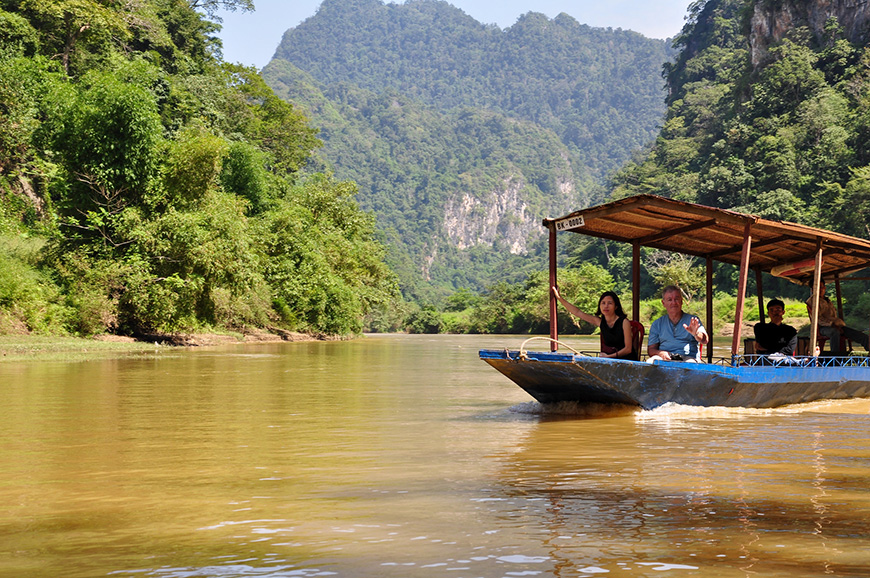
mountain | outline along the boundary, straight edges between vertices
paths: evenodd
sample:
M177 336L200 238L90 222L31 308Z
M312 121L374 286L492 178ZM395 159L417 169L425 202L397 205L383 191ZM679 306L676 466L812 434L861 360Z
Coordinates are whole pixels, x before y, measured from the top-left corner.
M515 280L543 264L541 219L583 206L600 197L604 178L656 135L666 106L661 71L671 52L666 41L648 39L631 31L591 28L562 13L553 20L531 11L506 30L480 23L444 1L416 0L399 5L373 0L326 0L313 17L287 31L273 58L261 73L275 92L307 112L324 143L320 158L338 177L358 182L360 206L374 212L384 239L391 247L390 264L398 272L406 298L437 301L459 288L481 289L500 279Z

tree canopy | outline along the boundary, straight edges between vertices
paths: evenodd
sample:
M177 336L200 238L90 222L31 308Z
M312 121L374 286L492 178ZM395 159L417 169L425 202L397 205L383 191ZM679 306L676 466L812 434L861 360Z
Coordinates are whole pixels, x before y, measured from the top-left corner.
M29 0L22 2L0 0L0 211L0 331L48 331L87 334L109 331L136 335L214 328L243 330L252 327L339 334L360 332L365 314L390 302L396 295L394 276L384 263L384 247L376 240L373 219L355 204L356 185L322 172L302 172L321 143L306 117L296 107L276 96L255 70L223 62L218 56L217 25L206 17L219 8L250 10L251 0L145 0L133 4L108 0Z

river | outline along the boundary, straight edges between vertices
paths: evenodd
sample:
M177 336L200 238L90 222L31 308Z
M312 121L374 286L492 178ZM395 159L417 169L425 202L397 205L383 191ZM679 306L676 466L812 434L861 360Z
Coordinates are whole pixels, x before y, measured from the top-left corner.
M623 577L870 576L870 400L827 402L775 410L736 410L665 407L652 411L599 407L545 409L477 357L478 347L519 346L520 337L376 335L347 342L279 343L161 351L152 357L78 362L0 362L0 575L4 578L181 577L425 577L618 576Z

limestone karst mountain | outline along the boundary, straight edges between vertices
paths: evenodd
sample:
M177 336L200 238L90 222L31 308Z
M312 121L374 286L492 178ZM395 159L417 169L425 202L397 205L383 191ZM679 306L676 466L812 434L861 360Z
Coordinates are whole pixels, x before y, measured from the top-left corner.
M460 287L479 289L498 279L518 279L531 267L541 267L534 245L542 238L541 219L587 203L601 194L603 179L657 134L664 108L662 66L670 54L667 41L648 39L632 31L590 28L564 13L553 19L531 11L506 30L480 23L448 3L436 0L416 0L399 5L373 0L326 0L315 15L287 32L263 75L275 92L302 107L320 129L325 145L321 156L339 177L358 182L360 205L375 212L379 226L392 248L391 263L400 275L406 295L436 300Z

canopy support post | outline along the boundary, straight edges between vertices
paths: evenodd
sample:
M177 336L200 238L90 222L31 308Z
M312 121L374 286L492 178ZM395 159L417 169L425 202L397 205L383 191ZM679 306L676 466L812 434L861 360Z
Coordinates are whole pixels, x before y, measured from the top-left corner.
M637 322L640 316L640 294L640 245L638 241L634 241L632 244L632 319Z
M554 223L550 223L548 227L549 231L549 288L557 287L557 257L556 228ZM558 317L557 301L551 289L548 290L549 298L550 332L550 351L555 352L558 348Z
M759 319L761 323L765 323L765 313L763 292L762 283L762 273L761 269L756 269L756 279L757 295L759 311Z
M822 246L822 240L818 238L814 270L812 293L812 310L810 334L810 342L808 354L813 356L818 343L818 323L822 261L823 263Z
M706 328L708 333L707 356L708 363L712 364L713 358L713 262L712 257L706 257Z
M838 317L841 319L845 320L843 309L842 300L842 295L841 291L840 278L838 273L835 273L834 277L835 283L837 305Z
M744 309L751 247L751 222L746 222L744 232L744 239L740 264L734 327L731 352L732 358L732 364L736 364L739 344L741 336L742 321Z

